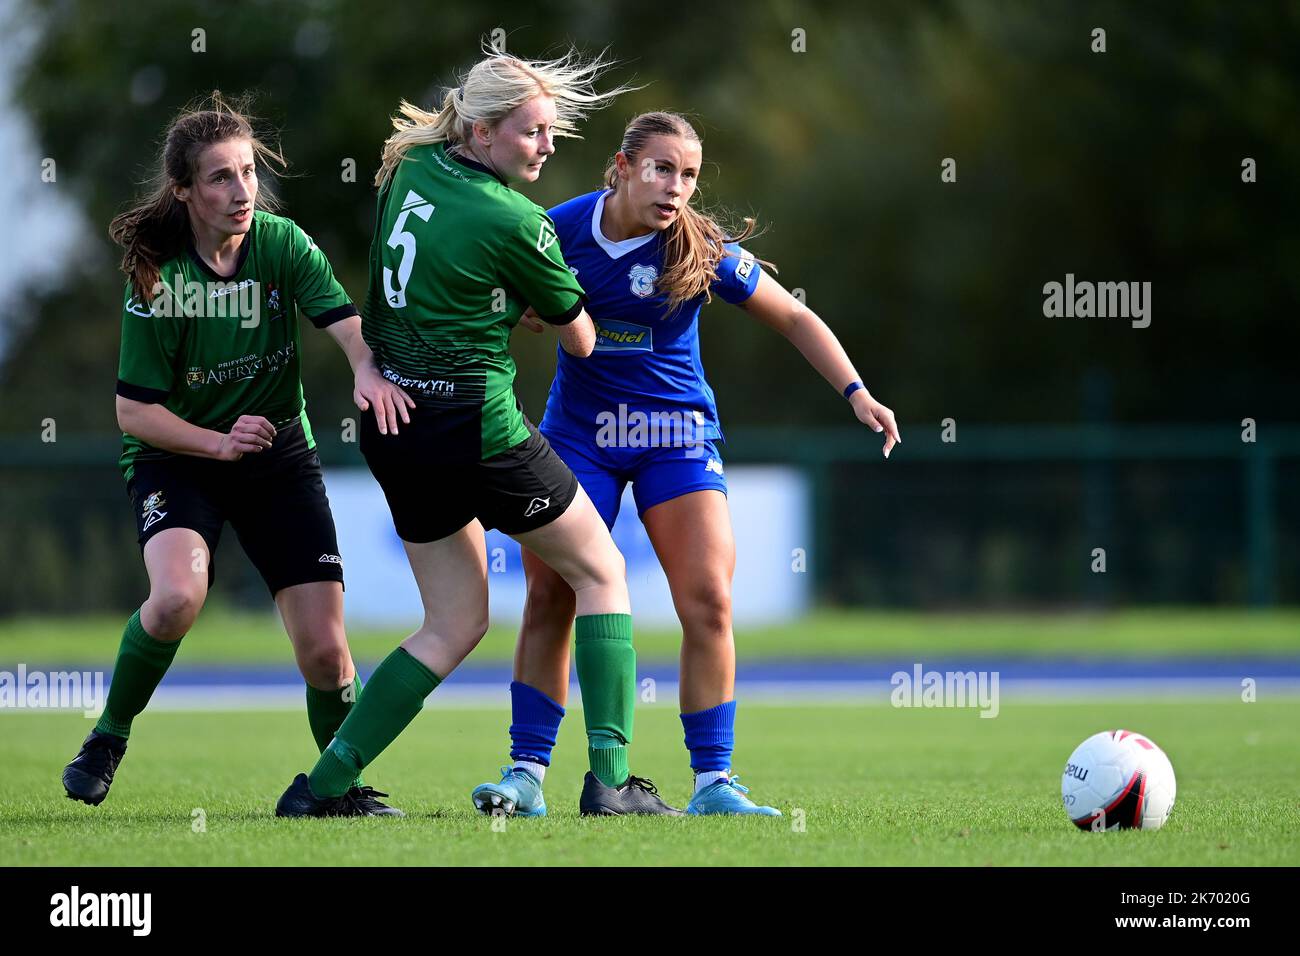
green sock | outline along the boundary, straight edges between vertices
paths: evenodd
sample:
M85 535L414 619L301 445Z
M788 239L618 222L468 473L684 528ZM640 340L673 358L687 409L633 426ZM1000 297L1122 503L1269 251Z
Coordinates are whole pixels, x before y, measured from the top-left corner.
M97 731L125 738L129 736L133 718L142 712L175 656L180 640L169 642L159 641L149 635L141 625L139 609L127 621L115 664L105 707L95 727Z
M578 616L575 623L575 650L576 668L582 695L584 717L589 743L588 753L591 772L606 786L616 787L626 782L629 775L627 748L632 736L635 695L635 653L632 643L632 622L630 614L599 614Z
M309 775L309 787L318 797L336 797L345 794L364 767L376 758L420 712L427 697L441 682L441 678L399 646L377 667L366 687L364 698L356 702Z
M324 752L351 710L361 691L362 686L358 676L354 676L354 680L340 689L325 691L306 685L306 701L309 724L319 751ZM353 786L364 786L362 778L358 775L353 782Z

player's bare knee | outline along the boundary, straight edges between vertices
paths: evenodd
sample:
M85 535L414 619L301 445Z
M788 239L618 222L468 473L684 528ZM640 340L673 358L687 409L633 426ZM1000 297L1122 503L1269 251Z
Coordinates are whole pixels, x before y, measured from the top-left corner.
M543 627L571 619L574 613L576 600L574 591L563 579L552 574L529 582L524 611L525 626L532 625Z
M331 643L322 646L310 648L300 655L300 668L307 683L318 689L340 689L348 680L352 673L352 662L346 646L338 646Z
M702 583L690 589L680 603L679 610L684 625L684 633L691 639L706 641L731 640L732 610L730 589L720 584Z
M615 586L626 583L626 560L620 551L611 545L607 553L602 556L601 560L590 569L591 584L603 587Z
M149 634L159 641L176 641L192 628L204 602L205 592L189 588L163 588L151 594L149 600Z

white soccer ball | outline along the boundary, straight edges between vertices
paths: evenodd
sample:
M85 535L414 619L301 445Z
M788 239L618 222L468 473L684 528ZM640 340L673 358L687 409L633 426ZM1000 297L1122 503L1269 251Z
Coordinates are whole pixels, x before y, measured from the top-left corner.
M1131 731L1115 730L1095 734L1079 745L1070 756L1062 776L1062 798L1065 811L1075 825L1084 830L1157 829L1164 825L1175 802L1176 784L1174 771L1166 754L1150 739Z

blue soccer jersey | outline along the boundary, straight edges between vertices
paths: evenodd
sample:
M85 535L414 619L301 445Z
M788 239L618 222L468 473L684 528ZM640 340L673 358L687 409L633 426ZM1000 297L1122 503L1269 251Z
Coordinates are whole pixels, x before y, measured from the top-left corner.
M575 358L559 347L556 373L548 399L542 430L594 443L598 436L625 436L648 421L660 435L681 432L691 441L722 439L713 391L704 376L699 353L698 321L703 295L667 314L666 295L655 293L655 284L663 269L660 231L614 243L600 229L607 189L574 198L549 210L567 263L587 295L586 309L597 327L596 350L587 358ZM728 243L710 290L728 303L739 304L751 296L762 272L757 260L737 244Z

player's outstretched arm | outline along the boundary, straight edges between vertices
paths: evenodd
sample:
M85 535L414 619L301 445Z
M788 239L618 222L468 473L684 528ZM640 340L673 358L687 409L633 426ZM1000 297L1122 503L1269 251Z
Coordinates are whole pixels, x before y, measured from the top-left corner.
M767 273L762 273L753 294L739 305L754 318L787 338L805 358L835 389L843 394L852 386L859 385L846 395L858 419L875 431L887 434L882 454L887 458L894 445L901 442L892 410L875 400L861 383L858 373L835 335L820 318L792 295Z
M414 400L402 389L381 374L372 352L363 339L360 316L352 316L326 326L326 330L338 344L348 359L354 374L354 387L353 400L362 413L373 408L380 434L398 433L398 418L408 425L410 420L407 409L416 407Z
M229 461L237 460L247 453L256 453L271 446L277 431L270 421L261 416L241 415L228 434L190 424L160 404L138 401L118 395L116 399L116 410L119 427L125 432L156 448L175 453Z

